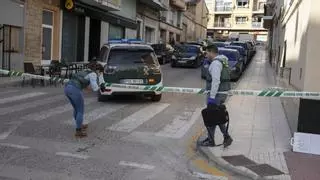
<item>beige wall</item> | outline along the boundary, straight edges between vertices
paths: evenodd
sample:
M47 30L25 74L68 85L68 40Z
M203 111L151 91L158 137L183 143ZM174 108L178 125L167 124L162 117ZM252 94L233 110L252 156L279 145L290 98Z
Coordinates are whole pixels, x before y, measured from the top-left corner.
M50 10L54 12L54 21L53 44L53 49L52 53L53 55L53 59L59 59L60 47L60 15L59 0L50 0L52 1L46 0L27 0L26 3L26 16L25 39L25 62L32 62L35 64L40 64L42 57L42 9L46 9Z

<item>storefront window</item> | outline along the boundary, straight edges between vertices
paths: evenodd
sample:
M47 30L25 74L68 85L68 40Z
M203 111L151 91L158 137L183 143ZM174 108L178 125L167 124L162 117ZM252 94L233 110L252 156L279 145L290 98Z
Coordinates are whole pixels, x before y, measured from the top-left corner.
M53 35L53 11L43 10L42 23L42 59L45 60L51 60L52 58L52 53L53 43L52 39Z
M114 25L110 24L109 25L109 39L121 39L125 38L125 31L124 27Z

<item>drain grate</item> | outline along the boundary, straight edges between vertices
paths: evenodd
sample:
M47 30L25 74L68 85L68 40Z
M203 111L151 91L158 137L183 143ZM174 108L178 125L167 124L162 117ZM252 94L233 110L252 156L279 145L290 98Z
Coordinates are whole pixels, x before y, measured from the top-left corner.
M255 165L257 164L253 161L249 159L243 155L237 155L233 156L222 156L223 159L226 160L226 161L234 166L242 166Z
M259 175L263 177L266 176L272 176L285 174L283 172L267 164L258 164L260 165L246 166L246 168L247 168Z

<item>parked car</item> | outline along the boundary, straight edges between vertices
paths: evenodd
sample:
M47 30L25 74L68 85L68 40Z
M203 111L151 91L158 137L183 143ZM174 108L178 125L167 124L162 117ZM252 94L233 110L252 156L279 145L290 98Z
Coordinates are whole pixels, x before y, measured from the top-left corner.
M244 61L238 50L232 49L223 48L219 48L218 51L219 55L224 55L227 57L228 57L229 68L231 69L231 80L236 80L240 78L243 72L244 66Z
M252 46L254 55L256 54L256 45L254 41L252 40L248 40L247 42Z
M98 57L97 62L104 66L104 71L103 75L105 82L121 84L140 85L150 85L163 86L163 81L161 68L153 48L149 45L137 40L111 40L106 44L103 45L101 49L99 59ZM114 95L121 95L126 94L141 95L151 97L152 101L160 101L162 95L160 91L148 90L131 89L118 87L106 87L105 91L99 91L98 97L98 101L105 101L110 97Z
M181 66L191 66L196 68L200 66L204 58L204 53L201 46L199 45L181 44L179 45L177 45L174 47L175 49L174 53L172 57L171 65L172 67Z
M242 74L244 67L244 63L243 59L240 54L238 50L234 49L220 48L218 48L218 54L226 56L228 59L229 69L230 67L231 73L231 80L236 80L240 78ZM203 79L207 78L205 76L205 68L203 64L201 67L201 78Z
M253 56L252 57L253 53L253 50L252 50L247 42L239 41L234 41L230 43L230 45L241 46L245 49L246 49L247 58L248 57L249 57L249 61L251 60Z
M246 53L246 51L242 46L228 45L230 46L226 46L225 48L230 49L234 49L238 50L240 54L243 59L244 63L244 65L248 64L249 60L249 58Z
M211 42L210 44L214 44L215 45L219 48L220 47L224 47L228 44L225 42L221 42L213 41L215 42Z
M205 51L207 46L207 44L204 40L203 42L199 43L201 42L185 42L180 44L184 44L197 45L201 46L203 51Z
M174 48L169 44L153 44L151 45L155 52L157 56L158 60L160 64L166 64L167 62L171 62L172 57L174 50Z

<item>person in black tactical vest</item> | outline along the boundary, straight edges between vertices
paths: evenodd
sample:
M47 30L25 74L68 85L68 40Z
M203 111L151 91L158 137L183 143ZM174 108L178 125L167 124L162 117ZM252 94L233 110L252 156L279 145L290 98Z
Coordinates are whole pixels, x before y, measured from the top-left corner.
M226 100L228 95L224 94L217 94L218 91L228 91L231 89L230 74L230 70L228 64L228 58L223 55L218 55L218 48L214 45L209 45L206 50L207 52L207 57L204 63L206 78L206 88L209 92L207 96L207 108L216 108L222 105ZM206 126L208 133L208 137L203 141L201 143L202 146L216 146L214 138L215 130L217 125L211 126ZM223 143L224 147L230 146L233 141L229 134L227 130L226 124L218 124L219 127L224 136L224 141ZM205 124L211 124L206 122L205 122ZM214 119L211 120L214 121Z
M70 79L66 84L64 90L64 92L73 107L74 110L73 115L74 120L75 118L76 126L76 131L75 136L78 137L86 137L87 135L86 131L84 131L88 128L88 124L83 124L84 114L84 105L83 90L93 91L97 91L102 88L104 88L103 83L104 83L103 78L99 78L100 82L99 81L100 87L98 84L98 76L102 75L103 69L102 65L95 63L97 62L92 62L88 64L88 69L76 73L72 75Z

